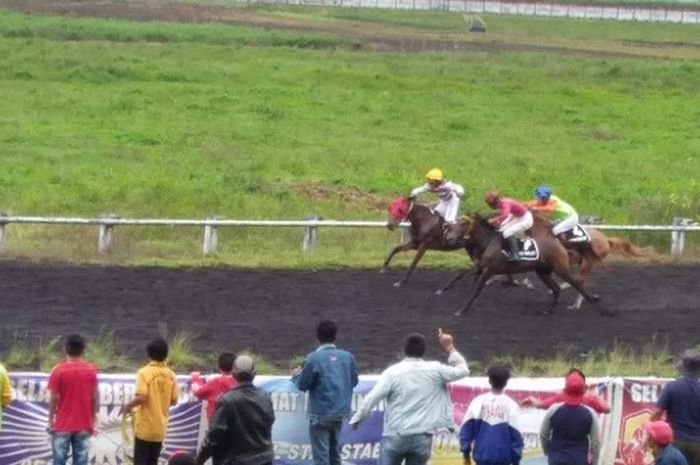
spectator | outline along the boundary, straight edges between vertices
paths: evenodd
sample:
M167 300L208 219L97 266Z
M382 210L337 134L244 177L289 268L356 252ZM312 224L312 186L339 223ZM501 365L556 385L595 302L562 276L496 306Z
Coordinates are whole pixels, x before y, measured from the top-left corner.
M688 462L680 451L671 444L673 440L673 432L670 425L664 421L650 421L643 424L643 430L648 433L647 447L651 450L654 460L654 465L688 465Z
M7 372L4 366L0 363L0 431L2 428L2 416L4 408L10 404L12 400L12 393L10 380Z
M541 445L550 465L584 465L597 464L600 450L600 424L596 413L589 407L582 404L585 392L585 380L578 372L572 372L566 378L563 402L555 404L548 409L540 432Z
M66 337L65 348L65 360L57 364L50 373L48 384L49 397L48 428L50 432L54 465L64 465L72 449L73 465L88 465L89 440L94 431L96 414L99 398L96 368L83 360L85 341L81 335L72 334Z
M652 416L652 420L660 420L665 411L668 422L672 427L675 439L674 444L683 454L690 465L700 465L700 380L700 353L695 350L687 350L682 356L677 366L683 377L666 384L657 402L657 410Z
M468 376L469 371L465 358L455 349L452 336L439 329L438 335L441 346L449 354L448 365L433 361L422 360L426 349L425 337L420 334L411 334L406 337L404 343L404 359L386 369L350 421L351 426L356 429L361 421L367 417L380 400L386 399L383 434L379 461L380 465L400 465L405 458L407 465L425 465L430 457L433 433L440 429L454 429L453 411L446 383Z
M320 346L308 355L302 368L294 369L292 381L300 391L309 391L309 433L314 465L341 465L339 436L343 422L351 415L352 392L358 381L355 359L350 352L337 348L335 344L337 327L332 321L324 320L317 325L316 334Z
M238 384L232 389L220 397L216 405L215 413L196 459L197 465L203 465L211 456L214 465L264 465L271 464L274 458L273 446L271 436L275 418L271 399L267 393L253 385L255 374L254 362L250 356L242 355L235 359L233 372Z
M516 465L520 463L524 445L523 437L519 430L518 422L519 408L517 403L503 392L510 377L510 371L504 367L490 367L487 372L492 390L488 393L482 394L473 399L468 408L463 425L460 432L460 444L464 459L464 465L471 465L472 442L474 444L473 453L474 462L478 465Z
M548 409L556 403L563 402L567 396L563 393L562 393L548 397L542 400L539 400L533 397L529 397L523 400L520 405L523 407L532 407L542 409ZM611 410L609 405L604 399L599 396L589 392L584 395L582 404L591 408L598 413L605 414L610 413ZM573 368L566 374L568 375L575 372L581 375L585 383L586 378L584 374L580 369Z
M214 413L217 399L223 394L231 389L235 386L236 382L232 374L233 364L236 356L228 351L219 355L218 362L219 376L208 381L203 384L196 385L196 380L193 378L193 388L192 393L199 399L206 401L207 405L207 417L210 422Z
M165 340L158 338L150 342L146 349L150 362L138 371L134 399L122 407L122 413L128 414L136 407L134 431L134 465L157 465L162 447L168 428L169 408L177 403L179 392L175 374L166 364L168 353L168 346Z

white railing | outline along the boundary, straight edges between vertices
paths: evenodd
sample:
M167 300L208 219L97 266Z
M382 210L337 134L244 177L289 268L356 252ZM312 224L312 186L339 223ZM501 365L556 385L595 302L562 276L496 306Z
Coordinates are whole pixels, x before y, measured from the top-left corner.
M200 220L188 219L149 219L121 218L113 214L107 214L98 218L10 216L0 214L0 251L5 249L8 225L15 224L80 225L99 226L98 243L98 253L107 253L113 241L115 226L187 226L204 227L202 252L207 255L215 252L218 244L217 228L222 227L300 227L305 229L301 247L306 252L316 247L318 228L385 228L388 223L380 221L351 221L325 220L315 216L302 220L245 220L223 219L215 217ZM691 219L675 217L671 225L614 225L596 224L592 226L599 230L653 232L671 232L671 254L677 255L682 254L685 247L685 233L690 232L700 232L700 226ZM407 240L409 223L401 223L402 233L402 240Z
M329 6L342 7L429 10L437 10L461 13L499 14L556 17L590 19L602 19L622 21L660 22L691 24L700 24L700 11L698 3L679 3L675 5L659 6L621 5L602 5L558 2L554 1L502 0L248 0L247 4L256 3L286 5Z

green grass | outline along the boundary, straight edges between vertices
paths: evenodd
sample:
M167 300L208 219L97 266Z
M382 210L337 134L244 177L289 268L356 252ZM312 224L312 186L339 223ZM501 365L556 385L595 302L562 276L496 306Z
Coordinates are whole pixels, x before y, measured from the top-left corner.
M107 211L130 217L203 218L212 213L228 218L300 219L312 212L331 219L385 219L382 203L420 183L426 168L439 166L468 189L464 209L482 208L481 192L497 186L510 196L528 197L534 185L547 181L581 212L602 215L609 223L670 223L672 215L697 216L700 188L696 173L700 172L700 61L691 57L667 60L598 58L547 53L378 53L350 49L354 39L215 24L172 24L30 16L0 11L0 84L3 89L3 111L0 115L0 210L14 214L95 216ZM116 229L117 243L109 260L131 263L235 264L249 266L375 266L399 236L385 231L322 230L316 252L301 254L301 230L222 229L216 257L201 259L200 229L126 228ZM700 43L700 29L688 26L488 17L494 36L485 40L557 41L586 48L592 41L612 50L625 49L629 40ZM95 254L97 229L10 225L6 246L12 255L103 261ZM425 13L431 28L453 30L456 15ZM460 265L462 256L432 254L426 264ZM414 23L422 12L392 12L385 21ZM651 241L665 248L666 234ZM682 47L673 56L685 56Z
M572 367L579 367L589 376L643 376L676 377L677 373L674 362L675 357L669 351L667 346L653 341L640 351L618 343L609 350L598 350L583 354L575 351L562 351L550 358L541 358L510 356L493 358L486 363L470 360L470 367L474 376L484 376L488 366L496 364L510 366L515 376L528 377L561 377ZM25 338L17 337L8 352L0 358L7 368L15 371L36 370L47 372L60 360L58 339L31 343ZM178 332L167 337L169 345L168 365L178 373L186 374L192 371L210 372L215 371L218 354L197 352L193 347L195 335L185 332ZM144 361L128 357L120 349L112 333L103 331L96 339L88 341L85 358L96 365L102 373L120 373L136 371ZM233 351L238 355L250 355L255 360L257 373L263 375L286 375L303 361L303 356L294 356L284 367L272 362L264 354L252 352L246 348Z

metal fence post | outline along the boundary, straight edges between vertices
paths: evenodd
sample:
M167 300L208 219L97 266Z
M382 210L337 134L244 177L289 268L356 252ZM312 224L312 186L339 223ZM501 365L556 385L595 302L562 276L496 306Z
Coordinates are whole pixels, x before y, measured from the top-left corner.
M671 235L671 248L670 253L673 255L680 255L683 253L685 245L685 236L686 232L682 231L674 230ZM672 222L672 226L680 226L684 227L688 226L692 226L696 223L692 219L679 217L674 217Z
M108 253L112 243L114 236L114 225L107 223L101 223L100 226L98 240L98 253L103 254ZM119 217L113 213L101 214L101 219L104 220L116 219Z
M0 213L0 252L4 251L5 249L6 231L6 225L7 223L3 221L3 217L7 217L7 213Z
M304 230L304 234L302 242L302 251L307 252L311 251L316 248L317 240L317 227L313 226L307 226ZM322 219L319 215L310 215L304 218L304 219L308 221L317 221Z
M212 254L216 251L218 244L218 235L217 226L208 224L204 228L204 233L202 250L204 255L208 255ZM220 217L214 216L209 216L206 220L215 220L220 219Z

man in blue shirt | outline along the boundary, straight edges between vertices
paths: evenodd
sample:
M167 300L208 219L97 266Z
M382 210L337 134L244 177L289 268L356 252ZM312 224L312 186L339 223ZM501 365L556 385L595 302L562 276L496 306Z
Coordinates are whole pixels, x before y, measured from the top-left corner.
M671 444L673 440L673 432L669 424L664 421L649 421L643 424L643 430L648 434L647 447L651 450L654 460L654 465L688 465L688 462L680 451Z
M675 439L674 444L683 454L691 465L700 465L700 380L700 353L696 350L687 350L681 358L677 366L683 376L666 384L657 402L657 411L652 415L652 420L659 420L665 411L668 422L672 427Z
M319 347L308 355L303 366L294 370L292 381L300 391L309 392L309 413L310 425L309 432L313 458L315 465L341 465L339 436L343 420L351 415L352 391L359 381L354 357L350 352L339 349L334 345L338 328L331 320L323 320L317 327L316 331Z

